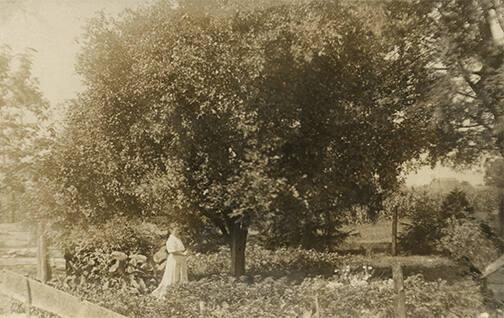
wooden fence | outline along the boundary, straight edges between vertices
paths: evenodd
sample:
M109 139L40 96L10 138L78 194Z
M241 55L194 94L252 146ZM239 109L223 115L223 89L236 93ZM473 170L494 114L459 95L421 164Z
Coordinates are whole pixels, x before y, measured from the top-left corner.
M54 314L64 318L126 318L124 316L112 311L94 304L84 301L74 296L29 278L10 271L2 270L0 273L0 292L13 299L25 303L27 307L34 307Z
M26 224L18 223L4 223L0 225L0 269L11 270L25 274L35 275L37 272L37 268L40 246L39 238L34 225L30 226ZM66 268L62 250L55 248L47 247L49 265L53 271L62 271Z

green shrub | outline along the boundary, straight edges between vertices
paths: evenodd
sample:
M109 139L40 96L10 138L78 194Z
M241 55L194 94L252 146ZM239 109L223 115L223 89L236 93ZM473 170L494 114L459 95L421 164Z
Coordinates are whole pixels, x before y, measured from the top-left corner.
M420 197L413 206L411 217L412 223L401 237L400 242L403 251L415 254L442 254L454 260L469 266L475 272L482 271L487 265L498 257L501 250L502 242L490 227L478 221L472 217L473 209L462 191L455 189L448 194L439 205L435 199L426 195Z
M465 192L457 189L450 191L443 201L441 207L441 212L445 218L455 217L458 218L463 218L468 216L472 214L474 210L467 199Z
M437 241L437 250L453 259L461 261L468 262L482 272L485 267L500 256L499 250L491 240L484 233L480 225L472 221L465 219L457 219L453 217L447 220L447 226L441 230L442 237Z
M425 281L421 275L416 275L405 279L406 304L409 317L477 317L479 313L484 312L485 308L483 302L483 298L481 294L479 285L475 282L468 279L449 284L445 281L441 280L434 282Z
M228 318L301 317L312 310L317 299L322 317L388 317L392 315L394 295L392 280L372 280L363 268L361 271L353 274L344 273L327 278L323 278L319 276L306 278L299 282L290 280L286 277L275 278L263 276L256 278L254 282L248 282L225 275L213 275L182 285L174 286L169 289L165 299L161 301L129 289L112 290L88 285L71 291L90 301L94 302L131 317L153 318L164 317L219 317ZM407 312L413 317L475 317L484 310L482 298L479 292L479 287L472 281L466 280L448 284L444 281L426 282L421 275L405 278Z
M454 189L445 197L441 203L435 198L430 195L426 194L417 197L411 208L410 217L412 221L411 225L407 226L406 230L400 238L400 245L402 250L410 253L423 255L432 254L438 252L436 248L438 242L444 234L443 231L448 225L448 221L452 218L461 219L466 219L473 213L473 209L470 205L464 192L457 189Z
M399 237L400 250L413 254L425 255L433 253L437 241L441 236L441 230L445 225L445 220L440 211L438 200L426 194L424 194L417 197L411 208L410 216L412 223L406 227L404 233Z
M120 285L131 285L144 290L146 286L156 284L156 270L152 261L152 256L159 246L164 244L163 233L154 225L137 221L132 221L125 218L115 218L101 225L93 225L85 229L77 228L73 229L65 243L67 266L67 280L69 284L98 283L111 287L116 287Z
M279 248L275 250L270 250L258 245L250 245L246 248L246 265L247 271L250 275L261 274L284 275L291 272L318 274L330 274L344 262L345 258L336 253L323 252L298 248ZM230 251L228 247L222 247L216 252L203 254L197 253L189 255L187 262L190 275L196 278L222 273L226 269L230 267Z

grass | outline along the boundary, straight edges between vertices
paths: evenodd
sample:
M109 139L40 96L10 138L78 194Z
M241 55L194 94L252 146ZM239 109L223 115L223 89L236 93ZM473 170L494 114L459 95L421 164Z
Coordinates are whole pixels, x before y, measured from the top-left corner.
M358 224L346 225L342 227L342 230L346 232L350 232L351 234L347 241L352 242L366 242L370 243L391 242L392 228L392 224L391 220L380 220L379 222L373 223ZM398 234L405 229L405 224L408 223L408 220L399 220L398 229Z

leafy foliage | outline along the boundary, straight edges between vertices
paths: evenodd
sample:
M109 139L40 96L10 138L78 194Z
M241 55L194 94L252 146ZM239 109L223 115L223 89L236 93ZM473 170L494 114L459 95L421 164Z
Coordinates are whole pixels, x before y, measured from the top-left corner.
M454 189L446 196L442 203L440 208L442 212L447 218L453 216L460 218L467 217L475 211L467 199L465 192L457 189Z
M1 155L0 174L0 199L8 208L1 212L6 213L9 209L10 215L0 216L6 221L19 221L29 213L33 217L39 215L44 208L38 194L44 192L43 171L42 163L45 158L50 153L53 136L51 128L46 119L49 105L39 90L37 79L32 75L32 51L28 50L15 56L8 47L0 47L0 151Z
M261 220L260 229L280 238L279 242L312 247L330 243L336 234L341 212L357 204L368 206L372 216L380 211L383 195L397 186L402 164L428 150L435 135L429 122L433 112L429 105L420 102L420 98L432 79L425 67L427 61L417 56L417 42L401 43L390 31L394 24L371 25L370 11L360 12L357 7L346 7L335 1L271 6L262 9L229 11L230 7L212 2L199 11L183 3L177 10L162 1L154 6L126 13L118 20L99 15L89 26L77 67L88 87L72 108L66 133L54 160L62 167L53 179L67 209L58 216L66 222L100 223L114 215L142 216L165 215L184 224L199 223L205 227L214 226L227 240L237 232L232 227L238 225L245 233L252 220Z
M504 173L504 159L498 158L492 160L488 160L486 163L484 180L486 185L495 187L500 189L504 188L504 181L502 177Z
M400 236L399 243L402 251L410 252L416 254L429 254L433 252L436 241L441 237L441 231L447 219L442 214L440 210L440 202L427 194L423 194L417 198L413 205L411 212L411 224L407 226L405 232Z
M292 281L285 277L274 278L257 276L255 282L245 282L228 276L216 275L170 288L166 299L160 302L152 298L123 290L119 291L104 290L96 286L88 286L72 291L88 300L95 302L132 317L164 317L172 315L179 317L299 317L314 311L315 296L317 298L321 312L324 316L353 317L379 317L392 315L394 294L392 280L370 280L366 272L362 270L353 274L344 273L327 278L318 277L306 278L300 282ZM420 276L412 276L405 279L405 286L408 312L417 317L443 316L448 311L459 317L470 317L475 316L484 310L479 288L474 282L464 280L453 284L448 284L444 281L427 282Z
M341 256L336 253L321 252L297 248L280 248L273 250L266 249L258 245L250 245L246 252L247 260L247 268L251 276L255 274L287 275L290 273L295 273L303 275L314 275L331 274L343 261ZM196 254L188 256L188 268L190 273L196 277L202 277L210 275L217 275L221 273L223 268L228 267L230 262L226 256L229 252L229 248L223 247L219 251L209 254Z
M464 192L454 189L444 197L441 203L434 197L426 193L418 196L413 204L412 211L410 212L411 218L411 224L407 226L405 233L401 235L400 244L405 251L412 252L416 254L429 254L435 252L435 247L437 242L443 235L443 230L447 225L448 220L452 217L459 219L463 219L469 217L473 210L468 201Z
M67 270L67 283L72 285L85 284L86 282L100 284L107 288L131 288L145 291L148 285L156 285L155 275L157 271L150 257L159 246L163 244L162 234L155 226L140 222L129 221L124 218L116 218L98 226L89 226L86 230L76 229L68 237L64 244L66 252Z
M454 189L444 198L442 202L438 202L431 197L426 195L416 202L411 224L401 238L400 243L404 251L416 254L443 254L454 260L462 263L469 267L476 274L481 273L487 265L498 257L502 250L502 242L494 230L485 223L472 217L473 210L466 197L464 192Z
M464 262L476 267L482 273L487 265L494 261L500 256L500 252L497 246L490 238L486 236L479 224L470 221L466 219L460 219L450 218L447 222L446 227L442 229L442 236L437 243L437 249L454 259Z
M405 30L406 37L416 39L418 34L424 34L420 37L426 48L422 53L431 56L431 70L439 76L438 81L429 94L431 102L438 107L438 120L441 136L438 146L445 149L454 149L450 156L455 163L469 163L486 153L503 155L503 93L503 52L502 31L504 27L504 9L502 1L485 0L481 1L463 0L448 1L440 0L431 0L427 1L412 1L406 13L411 17L410 29Z

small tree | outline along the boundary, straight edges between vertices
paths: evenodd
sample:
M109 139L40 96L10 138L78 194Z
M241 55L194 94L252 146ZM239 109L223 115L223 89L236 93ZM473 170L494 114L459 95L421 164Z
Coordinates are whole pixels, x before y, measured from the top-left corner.
M467 199L465 192L457 189L454 189L446 196L441 205L441 213L447 218L453 216L457 218L462 218L469 215L473 213L474 211Z
M49 105L40 92L37 81L31 73L31 50L27 50L23 53L16 56L6 47L0 47L0 197L9 197L10 205L10 221L15 222L23 219L23 215L15 215L21 211L25 212L33 207L26 203L33 200L27 199L37 186L38 176L37 163L47 152L47 145L50 134L44 127L47 111ZM23 206L22 210L17 207Z

